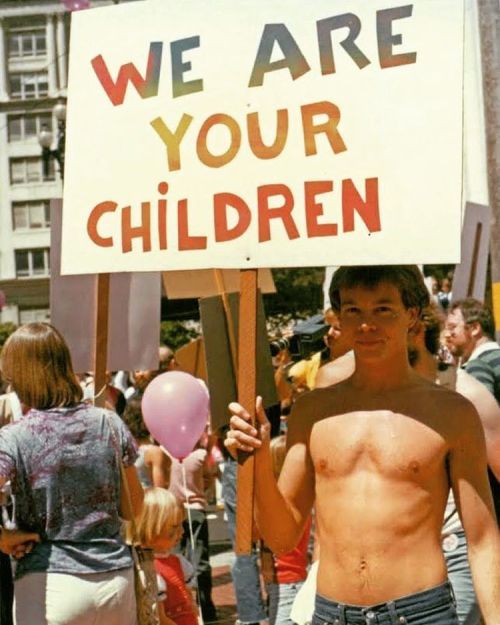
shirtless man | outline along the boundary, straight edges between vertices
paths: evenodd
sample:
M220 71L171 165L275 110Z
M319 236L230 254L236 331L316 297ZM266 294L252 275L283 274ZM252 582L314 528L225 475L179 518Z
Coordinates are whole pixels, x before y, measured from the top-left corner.
M248 414L239 404L231 404L233 415L226 445L231 450L256 451L256 519L265 541L274 552L287 552L298 542L306 519L315 500L321 554L314 624L324 622L353 623L402 623L446 625L458 624L447 578L440 537L450 478L469 544L471 566L485 625L500 624L500 543L487 480L484 437L477 412L466 399L417 375L408 365L407 336L429 298L419 270L413 266L339 268L332 281L330 296L333 308L340 311L342 329L354 347L356 370L346 381L302 395L296 403L289 422L287 455L278 486L273 479L269 453L269 427L259 399L257 406L259 432L248 423Z
M444 316L434 304L423 310L420 321L414 326L408 336L409 360L412 366L420 375L458 392L471 401L478 413L485 433L488 465L493 475L500 481L500 409L494 397L487 388L463 369L450 366L445 369L438 366L437 356L440 346L440 337L444 322ZM442 531L442 543L450 581L453 586L459 620L467 625L475 625L480 620L468 561L466 540L453 497L450 495L446 508L444 525ZM355 370L354 354L351 350L348 355L321 368L317 378L317 388L335 384L349 377Z

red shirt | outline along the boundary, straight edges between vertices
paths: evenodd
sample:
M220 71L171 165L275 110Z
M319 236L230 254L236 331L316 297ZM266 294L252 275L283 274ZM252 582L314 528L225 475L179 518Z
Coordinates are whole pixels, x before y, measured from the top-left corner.
M311 526L311 517L309 517L305 527L304 532L296 548L285 554L274 557L274 561L276 582L279 584L285 584L297 582L305 580L307 576L308 557L307 552Z
M186 586L184 579L184 575L180 561L175 555L172 554L165 557L155 557L154 561L156 572L165 580L167 587L167 597L163 604L166 615L174 621L178 625L197 625L197 618L194 612L192 598L189 590Z

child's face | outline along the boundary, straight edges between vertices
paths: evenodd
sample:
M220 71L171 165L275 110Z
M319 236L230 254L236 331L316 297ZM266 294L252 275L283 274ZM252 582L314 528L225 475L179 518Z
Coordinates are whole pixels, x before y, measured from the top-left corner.
M167 522L163 527L161 533L151 541L150 548L151 548L157 551L167 551L173 548L181 539L183 532L183 528L182 521L178 521L180 522L174 525Z

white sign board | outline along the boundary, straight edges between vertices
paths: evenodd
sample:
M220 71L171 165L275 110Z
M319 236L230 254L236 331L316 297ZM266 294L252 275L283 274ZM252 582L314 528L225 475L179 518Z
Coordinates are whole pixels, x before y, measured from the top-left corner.
M459 0L418 0L405 4L391 0L314 0L210 0L166 0L130 3L74 13L72 18L63 231L62 272L67 273L356 264L434 262L447 263L459 261L462 151L463 2Z

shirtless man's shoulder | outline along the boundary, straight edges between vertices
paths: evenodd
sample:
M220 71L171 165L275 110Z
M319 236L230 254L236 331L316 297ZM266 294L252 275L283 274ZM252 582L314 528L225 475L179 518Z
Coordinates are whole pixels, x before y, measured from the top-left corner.
M301 395L296 400L289 418L289 423L301 422L310 425L327 417L334 416L343 412L346 386L346 379L344 381L326 386L317 388Z
M288 419L287 441L288 447L299 440L306 441L308 438L313 426L318 422L324 419L335 416L344 412L344 406L342 389L343 383L340 383L320 388L301 394L296 400Z
M408 406L410 415L426 424L431 425L436 429L442 431L443 435L450 434L453 438L465 428L481 429L481 422L474 404L466 397L455 390L441 386L429 380L417 375L414 384L404 393L403 404Z
M362 410L386 410L407 416L440 432L449 443L453 442L464 429L470 430L481 429L481 423L476 410L471 402L462 395L450 389L446 388L415 374L410 384L404 388L389 392L380 393L369 396L353 386L351 377L332 385L315 389L299 397L289 418L289 429L296 435L306 435L316 423L324 419Z

